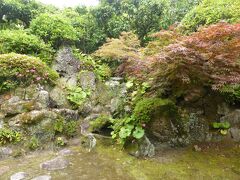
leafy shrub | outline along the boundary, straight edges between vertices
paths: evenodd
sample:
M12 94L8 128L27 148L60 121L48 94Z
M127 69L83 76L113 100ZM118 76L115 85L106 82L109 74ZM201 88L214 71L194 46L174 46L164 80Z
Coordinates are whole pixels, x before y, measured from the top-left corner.
M47 65L40 60L40 59L24 55L23 55L12 53L8 54L4 54L0 55L0 82L1 86L0 92L15 88L18 85L22 85L26 86L31 84L34 83L39 83L41 84L48 83L52 85L54 84L56 79L58 78L58 74L54 71L50 69Z
M227 102L231 104L238 104L236 103L240 102L240 85L238 84L236 85L224 85L220 90L221 93Z
M19 132L15 131L14 131L10 129L2 128L4 129L0 129L0 145L4 145L8 143L16 143L21 141L22 136Z
M49 64L51 63L53 56L53 51L51 47L43 42L41 39L34 35L27 34L27 32L23 30L4 30L0 31L0 53L2 54L14 52L16 53L30 55L38 57L45 62Z
M110 68L107 64L102 62L101 60L97 58L93 58L92 56L84 54L80 52L76 49L74 49L73 52L74 56L78 59L83 63L82 66L82 70L93 71L98 78L102 80L103 80L107 79L111 77L112 72Z
M176 42L176 41L180 36L177 32L173 31L168 31L164 30L150 35L149 37L153 39L153 40L150 41L144 50L144 54L148 56L150 55L154 55L158 53L165 47Z
M240 55L239 46L240 38L239 34L240 28L240 24L231 25L226 23L218 23L220 24L213 25L189 36L183 38L180 42L170 45L160 54L156 57L156 63L152 66L154 73L155 79L155 83L160 86L164 86L170 95L179 94L178 91L182 92L182 96L192 91L192 89L201 87L204 88L208 87L217 92L220 92L225 85L236 85L240 83L240 68L239 59Z
M74 137L72 136L76 135L77 131L77 127L78 123L77 122L72 120L68 121L66 121L62 118L60 118L54 122L53 127L54 130L56 134L62 134L67 136L68 137Z
M111 133L113 139L115 139L121 144L125 144L127 140L132 139L140 139L144 136L145 132L141 124L138 123L134 117L127 117L123 119L118 119L112 120L113 125L111 126L113 130Z
M225 21L231 23L237 22L240 21L240 1L238 0L203 0L200 4L190 11L184 18L181 23L181 28L183 32L187 33L196 31L200 26L214 24L214 23L218 23L220 21Z
M80 106L87 98L90 94L90 92L87 92L83 91L83 89L79 87L70 87L68 88L68 92L67 99L75 106Z
M49 14L45 13L40 15L35 19L33 19L30 25L30 32L40 37L47 43L51 44L54 48L58 48L60 46L64 43L72 43L76 41L77 39L77 33L73 26L72 25L69 19L59 14Z
M160 115L169 118L171 118L176 121L180 120L180 116L178 115L178 111L176 106L175 105L172 101L166 99L154 98L144 98L137 103L134 109L133 113L131 117L127 117L123 119L112 120L112 128L113 130L111 134L113 139L117 139L121 144L124 144L127 140L136 139L140 139L144 136L145 132L144 128L146 127L147 123L151 121L151 120L154 116L158 116Z
M108 39L106 43L95 52L94 55L101 58L106 59L110 61L123 60L125 60L131 57L138 57L137 49L140 47L140 43L136 35L131 32L123 32L119 38L120 39L111 38L113 39Z

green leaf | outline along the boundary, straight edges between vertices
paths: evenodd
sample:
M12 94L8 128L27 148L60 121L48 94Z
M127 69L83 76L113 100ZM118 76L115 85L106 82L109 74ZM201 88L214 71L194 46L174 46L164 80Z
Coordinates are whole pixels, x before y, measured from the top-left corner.
M119 136L120 138L124 139L130 136L132 131L134 127L133 125L127 125L125 126L120 129Z
M127 89L131 89L129 88L133 87L133 85L134 85L132 81L128 81L126 84Z
M139 126L137 127L136 127L133 133L133 137L137 139L140 139L144 136L145 132L143 128Z

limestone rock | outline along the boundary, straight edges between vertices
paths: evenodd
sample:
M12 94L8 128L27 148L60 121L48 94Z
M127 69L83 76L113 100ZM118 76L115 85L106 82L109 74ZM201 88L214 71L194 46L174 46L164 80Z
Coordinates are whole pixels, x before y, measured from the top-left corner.
M235 142L240 142L240 129L235 127L231 128L230 127L229 131L231 135L231 136Z
M0 158L8 157L12 155L13 152L11 148L7 147L1 147L0 150Z
M88 71L84 71L80 73L79 76L79 83L80 87L84 90L95 90L96 88L96 77L94 73L95 72Z
M15 174L10 177L10 180L22 180L27 178L28 176L28 174L24 172L19 172Z
M80 69L81 64L79 60L78 60L73 56L72 49L69 47L65 47L58 51L56 59L53 63L53 64L52 68L58 72L61 78L62 77L71 77L73 75L78 73Z
M36 100L38 104L38 108L41 109L47 108L48 107L50 102L49 99L49 95L48 91L43 90L42 89L39 93L37 100Z
M66 97L66 92L60 87L56 86L50 93L50 96L51 106L58 108L69 108L70 106L68 101Z
M233 126L236 126L240 124L240 109L237 109L233 111L225 116L224 116L221 118L220 119L221 122L229 122L233 128Z
M57 114L61 115L63 117L67 120L79 120L79 116L80 117L78 112L77 110L65 109L53 109L52 111L56 113Z
M65 159L62 157L59 157L55 158L51 160L45 162L41 164L40 165L41 168L47 170L51 171L64 169L69 165L69 161Z
M45 110L41 110L39 111L35 110L27 113L23 113L18 115L14 117L9 120L9 126L15 126L17 127L22 125L23 124L31 124L33 123L42 121L44 118L48 118L55 119L57 118L57 114L51 111Z
M9 100L5 102L1 105L1 109L2 113L6 116L10 116L19 114L33 110L35 107L35 105L33 101L23 101L16 97L15 97L14 97ZM16 98L17 101L15 101L15 98Z

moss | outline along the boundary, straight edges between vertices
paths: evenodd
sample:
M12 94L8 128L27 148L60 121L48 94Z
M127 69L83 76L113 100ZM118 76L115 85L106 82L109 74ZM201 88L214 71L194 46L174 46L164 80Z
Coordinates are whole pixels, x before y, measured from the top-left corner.
M165 116L179 119L178 110L176 106L172 101L167 99L153 98L147 98L140 100L136 105L133 114L133 115L135 119L141 122L149 122L156 113Z
M100 130L102 128L110 122L110 117L107 115L102 115L95 120L90 122L90 124L89 131L91 132Z

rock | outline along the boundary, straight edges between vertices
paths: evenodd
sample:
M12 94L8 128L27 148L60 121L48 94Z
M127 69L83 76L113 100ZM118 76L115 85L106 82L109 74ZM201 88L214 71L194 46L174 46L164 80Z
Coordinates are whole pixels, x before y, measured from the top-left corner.
M47 175L41 175L43 176L39 176L32 179L33 180L51 180L52 179L51 176Z
M11 156L13 152L11 148L7 147L1 147L0 150L0 157L3 158Z
M12 97L11 99L5 102L1 105L1 109L2 113L6 116L10 116L20 114L26 112L28 112L34 109L35 107L35 103L32 101L20 101L20 100L16 102L15 103L15 99L14 101Z
M61 78L62 77L70 77L74 76L80 71L81 63L80 61L75 58L70 47L64 47L58 51L57 56L53 64L52 68L58 72Z
M71 150L67 149L64 149L60 151L59 150L58 155L65 156L72 155L73 154Z
M77 120L75 121L79 120L80 117L78 112L77 110L65 109L54 109L51 111L55 112L55 113L60 115L66 119L64 120Z
M15 174L10 177L10 180L22 180L27 178L28 176L28 174L24 172L19 172Z
M230 110L227 104L225 103L221 103L223 104L219 104L218 107L217 112L218 114L223 116L227 115L230 111Z
M230 123L232 127L237 126L240 124L240 109L237 109L232 112L227 114L227 115L220 118L220 122L228 122Z
M235 142L240 142L240 129L235 127L233 127L229 129L229 131L231 135L231 136Z
M79 76L79 83L80 87L84 90L89 90L94 91L96 88L96 77L94 73L90 71L84 71L80 73Z
M9 120L9 126L16 127L18 127L24 124L31 124L33 123L42 121L45 118L55 119L57 118L57 114L51 111L45 110L41 110L39 111L35 110L27 113L23 113L18 115L14 117Z
M144 136L140 143L138 152L140 156L144 156L153 157L155 154L155 148L154 146L146 136Z
M88 122L96 119L100 116L102 115L100 114L92 114L90 115L84 119L84 122Z
M88 149L89 152L96 146L97 142L97 141L93 134L91 133L86 133L88 134L84 134L83 133L84 137L81 142L82 146Z
M45 162L41 164L40 163L40 168L51 171L64 169L69 165L69 161L65 159L62 157L57 157L53 159Z
M41 109L47 108L48 107L50 103L49 99L49 95L48 91L43 90L42 89L39 93L37 100L36 100L38 104L38 108Z
M57 86L50 92L50 102L52 107L61 108L69 108L70 106L69 102L66 97L66 92L61 88Z
M3 118L2 120L0 116L0 128L1 130L4 126L4 125Z
M1 176L5 173L10 170L10 167L8 166L4 166L0 167L0 176Z
M78 110L81 115L85 117L89 115L89 112L90 114L93 108L93 106L91 102L87 102L83 104L79 107L79 109Z

